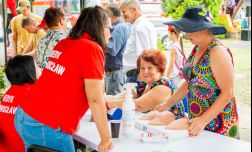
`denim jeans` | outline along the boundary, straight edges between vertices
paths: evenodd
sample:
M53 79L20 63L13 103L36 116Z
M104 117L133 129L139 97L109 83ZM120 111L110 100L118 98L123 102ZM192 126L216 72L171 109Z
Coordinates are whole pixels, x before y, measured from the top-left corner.
M106 94L109 95L115 95L120 93L125 90L124 89L123 85L124 85L126 80L126 76L123 72L122 70L115 70L117 71L107 72L106 73L105 78L106 90Z
M24 142L26 151L27 151L29 145L33 144L53 149L64 152L75 152L75 150L73 140L71 135L61 132L61 127L56 130L39 122L28 115L19 107L18 107L16 111L14 123L17 131L20 136Z

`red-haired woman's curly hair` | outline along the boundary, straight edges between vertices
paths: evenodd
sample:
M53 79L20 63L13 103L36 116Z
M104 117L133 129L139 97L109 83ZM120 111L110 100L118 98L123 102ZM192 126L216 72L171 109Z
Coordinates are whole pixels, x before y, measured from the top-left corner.
M138 72L140 72L141 62L141 60L143 60L152 64L158 68L161 73L162 77L164 75L166 67L167 61L165 56L161 51L153 50L145 50L138 58L137 62L137 66Z

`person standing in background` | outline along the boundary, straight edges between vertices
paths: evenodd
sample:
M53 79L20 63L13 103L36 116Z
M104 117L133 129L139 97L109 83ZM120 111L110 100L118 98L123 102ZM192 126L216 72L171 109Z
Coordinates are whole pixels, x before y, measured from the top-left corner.
M183 50L183 41L181 36L180 38L181 31L179 30L175 27L171 25L168 25L168 36L169 38L172 42L169 53L170 53L169 61L166 76L167 77L171 79L177 88L180 84L182 79L182 73L181 71L183 67L183 65L186 61L186 57Z
M235 9L236 5L236 4L235 0L225 0L226 4L226 12L228 15L229 13L231 17L232 17L234 9Z
M243 6L240 13L240 19L241 29L246 29L248 27L246 17L246 11Z
M107 45L107 51L105 54L105 58L106 62L105 67L106 76L105 74L106 94L109 95L115 95L122 92L124 90L123 86L125 82L125 76L123 70L123 62L122 60L128 38L129 39L131 32L131 25L124 22L121 18L121 12L119 8L115 5L111 5L106 8L106 10L108 14L111 19L112 25L111 36L109 41Z
M50 56L53 49L60 40L67 37L66 27L66 23L64 17L64 11L61 9L57 7L51 7L47 9L46 9L44 17L48 30L47 34L42 38L38 45L37 51L35 57L36 55L35 60L39 67L43 70L46 66L48 62Z
M29 33L33 33L32 34L31 36L28 44L24 50L24 55L30 55L34 57L36 53L38 45L43 36L45 36L45 34L46 34L44 30L37 27L38 22L37 24L33 19L32 19L28 17L28 18L23 19L22 24L22 28L26 29Z
M42 19L38 16L32 13L31 12L31 5L29 1L27 0L19 0L17 10L21 10L21 14L13 18L10 22L10 26L12 31L13 47L13 55L23 55L24 50L25 48L28 44L31 33L30 33L23 28L22 27L22 20L25 18L29 17L36 21L36 22L40 23Z
M139 55L145 50L156 50L157 48L157 32L152 23L145 17L143 15L141 12L140 5L138 1L139 0L126 0L121 4L120 8L122 12L125 22L133 24L132 25L132 31L129 39L128 39L124 55L123 56L123 68L126 73L127 78L127 82L136 82L138 78L138 74L136 62Z

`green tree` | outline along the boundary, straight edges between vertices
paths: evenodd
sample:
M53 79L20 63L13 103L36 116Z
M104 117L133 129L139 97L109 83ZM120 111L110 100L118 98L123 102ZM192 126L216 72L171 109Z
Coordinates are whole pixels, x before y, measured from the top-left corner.
M3 73L4 72L3 69L2 70L0 66L0 90L3 89L5 89L6 85L5 87L5 83Z

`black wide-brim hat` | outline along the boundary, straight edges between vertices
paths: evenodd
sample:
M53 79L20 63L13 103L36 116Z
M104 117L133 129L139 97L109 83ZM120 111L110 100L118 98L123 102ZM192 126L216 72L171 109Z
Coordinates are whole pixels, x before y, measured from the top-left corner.
M207 29L211 29L212 33L215 35L224 34L228 32L224 26L215 25L213 24L209 21L206 18L207 13L204 13L202 7L198 6L195 7L191 7L186 9L186 11L181 19L164 23L164 24L168 25L172 25L184 32L189 33L195 32Z

